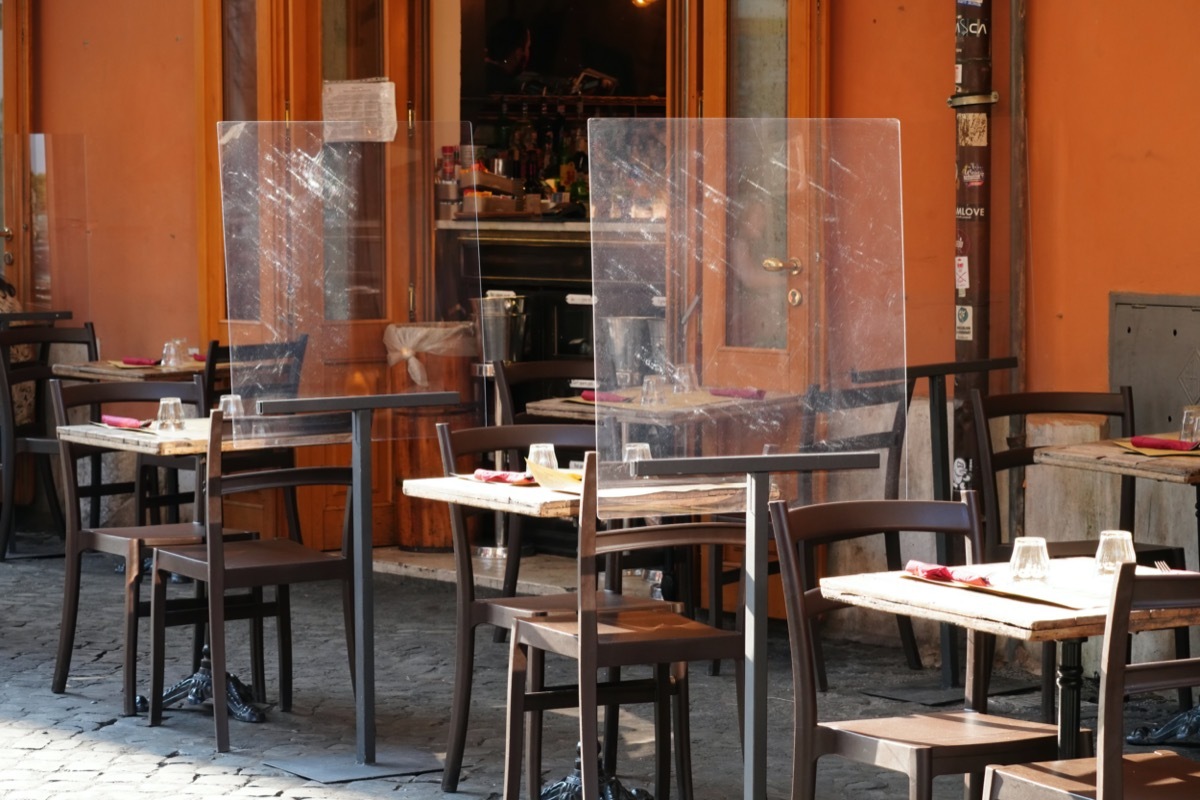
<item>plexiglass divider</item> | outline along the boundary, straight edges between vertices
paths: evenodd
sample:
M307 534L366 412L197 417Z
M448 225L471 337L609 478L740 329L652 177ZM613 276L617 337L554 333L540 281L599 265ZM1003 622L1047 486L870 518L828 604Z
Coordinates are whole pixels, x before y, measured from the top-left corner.
M32 227L29 232L31 260L29 275L32 283L27 311L72 310L73 325L92 320L91 267L89 252L90 226L85 137L81 135L50 134L31 134L25 141L30 172L27 178ZM23 148L14 147L12 137L5 140L5 157L19 158ZM14 278L11 269L7 278Z
M331 140L322 122L225 122L218 128L226 254L226 279L230 324L230 392L241 395L251 416L259 399L341 397L421 392L456 392L460 400L446 409L422 411L375 412L372 439L433 439L437 416L473 422L486 418L488 398L471 372L482 347L474 321L440 319L437 294L443 289L423 280L434 275L433 219L443 214L459 216L458 176L457 153L472 147L469 124L420 122L388 143ZM479 297L478 266L464 262L458 275L435 275L470 296ZM411 264L413 308L430 310L414 319L408 318L408 282L394 264ZM252 420L234 427L234 436L254 434ZM389 185L401 190L384 198L382 174L386 167ZM400 320L388 316L389 309L403 309ZM436 457L436 445L421 450ZM443 164L443 149L452 160Z
M870 369L904 368L905 356L899 128L892 120L686 120L596 119L589 123L598 423L602 517L623 515L618 506L607 509L605 498L649 479L633 479L627 460L649 445L650 457L735 457L769 453L879 451L881 469L777 478L772 493L801 501L903 495L901 458L906 425L905 380L862 386L851 375ZM745 481L745 475L730 472L727 481ZM646 513L666 513L668 509L646 507Z

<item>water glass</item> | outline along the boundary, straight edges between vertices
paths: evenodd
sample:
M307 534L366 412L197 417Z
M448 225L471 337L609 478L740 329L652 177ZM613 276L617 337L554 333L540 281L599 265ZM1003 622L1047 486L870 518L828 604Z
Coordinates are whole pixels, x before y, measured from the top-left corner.
M553 443L536 443L530 445L529 453L526 458L527 463L534 463L549 468L554 469L558 469L558 463Z
M1010 573L1013 580L1019 581L1023 580L1040 581L1045 580L1049 571L1049 557L1045 539L1041 537L1017 537L1014 541L1013 551L1010 563Z
M699 386L695 366L690 364L686 365L677 366L674 373L674 382L673 389L675 393L680 394L695 392Z
M629 469L631 477L636 477L634 471L633 462L651 459L652 457L649 443L641 442L632 442L624 444L623 455L623 462L630 465Z
M242 397L238 394L225 394L220 397L219 404L219 408L224 418L230 419L243 416L245 412Z
M1114 530L1101 531L1099 545L1095 557L1098 573L1103 574L1114 574L1122 562L1132 562L1136 560L1131 533L1128 531Z
M182 430L184 426L183 419L183 412L181 399L176 397L165 397L160 400L157 419L158 430L163 431Z
M164 345L161 364L163 367L178 368L185 365L188 356L186 339L182 338L175 338L177 339L168 340Z
M1200 441L1200 406L1194 405L1184 407L1181 425L1180 440L1193 442Z
M662 405L666 400L668 383L666 378L661 376L649 376L644 379L643 383L641 401L641 405Z

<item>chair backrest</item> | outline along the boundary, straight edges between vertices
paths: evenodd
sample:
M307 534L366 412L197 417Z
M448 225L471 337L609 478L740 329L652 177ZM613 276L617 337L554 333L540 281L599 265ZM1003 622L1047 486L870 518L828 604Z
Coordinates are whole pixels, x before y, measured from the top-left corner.
M1128 664L1130 613L1157 611L1166 615L1186 609L1200 609L1200 573L1137 573L1137 564L1123 563L1116 574L1104 638L1101 666L1097 777L1097 800L1122 800L1123 756L1125 740L1124 708L1126 695L1200 686L1200 657L1187 657Z
M308 334L302 334L293 340L280 342L244 343L223 346L216 340L211 341L206 358L204 374L209 409L217 406L220 395L232 392L230 369L237 370L239 392L247 402L259 399L294 397L298 396L307 346ZM254 414L254 409L248 406L245 411Z
M142 418L154 418L159 400L165 397L179 397L183 405L194 407L198 416L204 413L204 385L201 377L197 375L190 381L153 381L101 382L64 385L58 378L48 381L53 422L54 426L98 422L108 406L120 406L123 417L135 412ZM58 444L68 531L79 529L80 521L78 459L105 449L59 439ZM71 414L74 409L87 409L83 416Z
M90 361L99 358L93 324L89 322L79 327L15 327L0 331L0 429L0 435L30 436L53 438L48 419L42 412L46 407L46 382L53 377L53 360L56 346L76 346L81 347L86 360ZM27 391L31 388L33 400L33 419L20 424L13 403L13 391Z
M987 560L1003 560L1006 556L1003 550L1009 540L1002 529L997 478L999 473L1032 465L1037 447L1028 444L1025 434L1026 420L1029 415L1050 414L1074 414L1103 416L1120 423L1120 436L1131 436L1135 433L1132 389L1124 385L1117 392L1029 392L985 396L976 388L971 393L978 449L979 468L977 473L983 498L985 552ZM1136 485L1135 478L1127 476L1121 479L1119 528L1133 530ZM992 421L1008 418L1010 432L1001 438L992 436Z
M594 360L588 359L560 359L554 360L519 362L494 362L495 377L498 401L498 419L502 425L522 423L535 416L524 413L525 403L532 399L570 396L579 392L570 386L571 380L595 380Z
M598 603L596 594L599 587L599 573L606 556L618 555L642 550L702 546L740 546L744 555L745 524L737 522L695 522L622 528L601 528L597 523L598 498L597 491L598 454L591 450L584 457L579 525L579 555L577 562L579 631L581 651L595 647L598 618ZM681 651L677 653L679 661L696 660L697 656Z
M980 553L982 535L975 491L963 492L963 502L914 500L866 500L825 503L789 509L784 500L770 503L770 517L777 546L788 623L795 694L796 736L805 735L817 722L816 700L817 690L813 652L814 618L844 605L824 598L819 587L809 588L804 576L811 571L809 564L814 547L851 539L901 532L932 533L961 537L969 547L969 555Z
M895 499L899 497L900 476L907 417L907 396L905 382L893 382L833 389L810 388L803 398L804 413L801 418L801 452L842 452L868 450L884 450L884 479L882 499ZM882 407L882 426L864 425L862 432L841 434L836 431L819 430L828 421L832 415L848 419L856 410L868 414L875 407ZM812 503L812 473L800 473L800 504L805 505Z
M561 463L564 456L575 450L581 454L596 447L595 427L569 424L542 424L477 427L452 430L447 423L438 423L436 427L444 474L450 477L457 472L470 471L484 463L484 459L497 452L504 453L505 467L523 470L523 458L532 443L553 443ZM453 548L460 599L474 600L474 587L470 537L467 527L467 510L458 504L449 503Z

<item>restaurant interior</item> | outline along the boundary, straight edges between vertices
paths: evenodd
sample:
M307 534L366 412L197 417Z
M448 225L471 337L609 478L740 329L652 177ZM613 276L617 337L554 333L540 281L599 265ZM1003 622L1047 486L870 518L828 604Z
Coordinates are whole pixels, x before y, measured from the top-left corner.
M252 748L250 726L288 716L315 687L302 643L312 582L332 581L328 650L352 689L341 748L265 752L262 764L317 785L410 779L430 796L838 796L860 776L899 771L882 790L941 796L1138 796L1163 779L1200 789L1192 628L1200 618L1200 274L1190 267L1186 181L1200 166L1174 76L1189 74L1187 30L1200 11L1185 0L1163 0L1153 17L1114 0L970 0L888 5L869 0L223 0L219 2L8 0L0 5L4 60L4 264L0 279L0 571L52 565L53 637L42 636L45 698L91 690L89 626L109 625L115 654L102 704L168 743L184 702L207 709L200 745L220 759ZM397 742L391 683L406 671L391 642L401 625L375 603L397 581L446 585L438 730ZM912 673L853 721L820 722L848 650L884 651L884 673ZM707 776L703 704L715 685L739 723L719 788ZM105 621L96 621L95 581L109 581ZM868 771L825 774L834 753ZM1154 717L1129 697L1154 694Z

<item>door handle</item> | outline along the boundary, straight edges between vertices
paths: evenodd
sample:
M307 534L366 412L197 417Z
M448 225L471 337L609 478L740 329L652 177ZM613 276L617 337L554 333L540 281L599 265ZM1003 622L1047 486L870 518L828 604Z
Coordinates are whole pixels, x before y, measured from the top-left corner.
M5 241L10 242L13 240L15 235L11 228L7 226L3 226L0 230L0 235Z
M781 272L787 270L793 275L799 275L802 269L802 263L800 259L793 257L784 262L783 260L775 258L766 258L762 263L763 269L769 272Z

